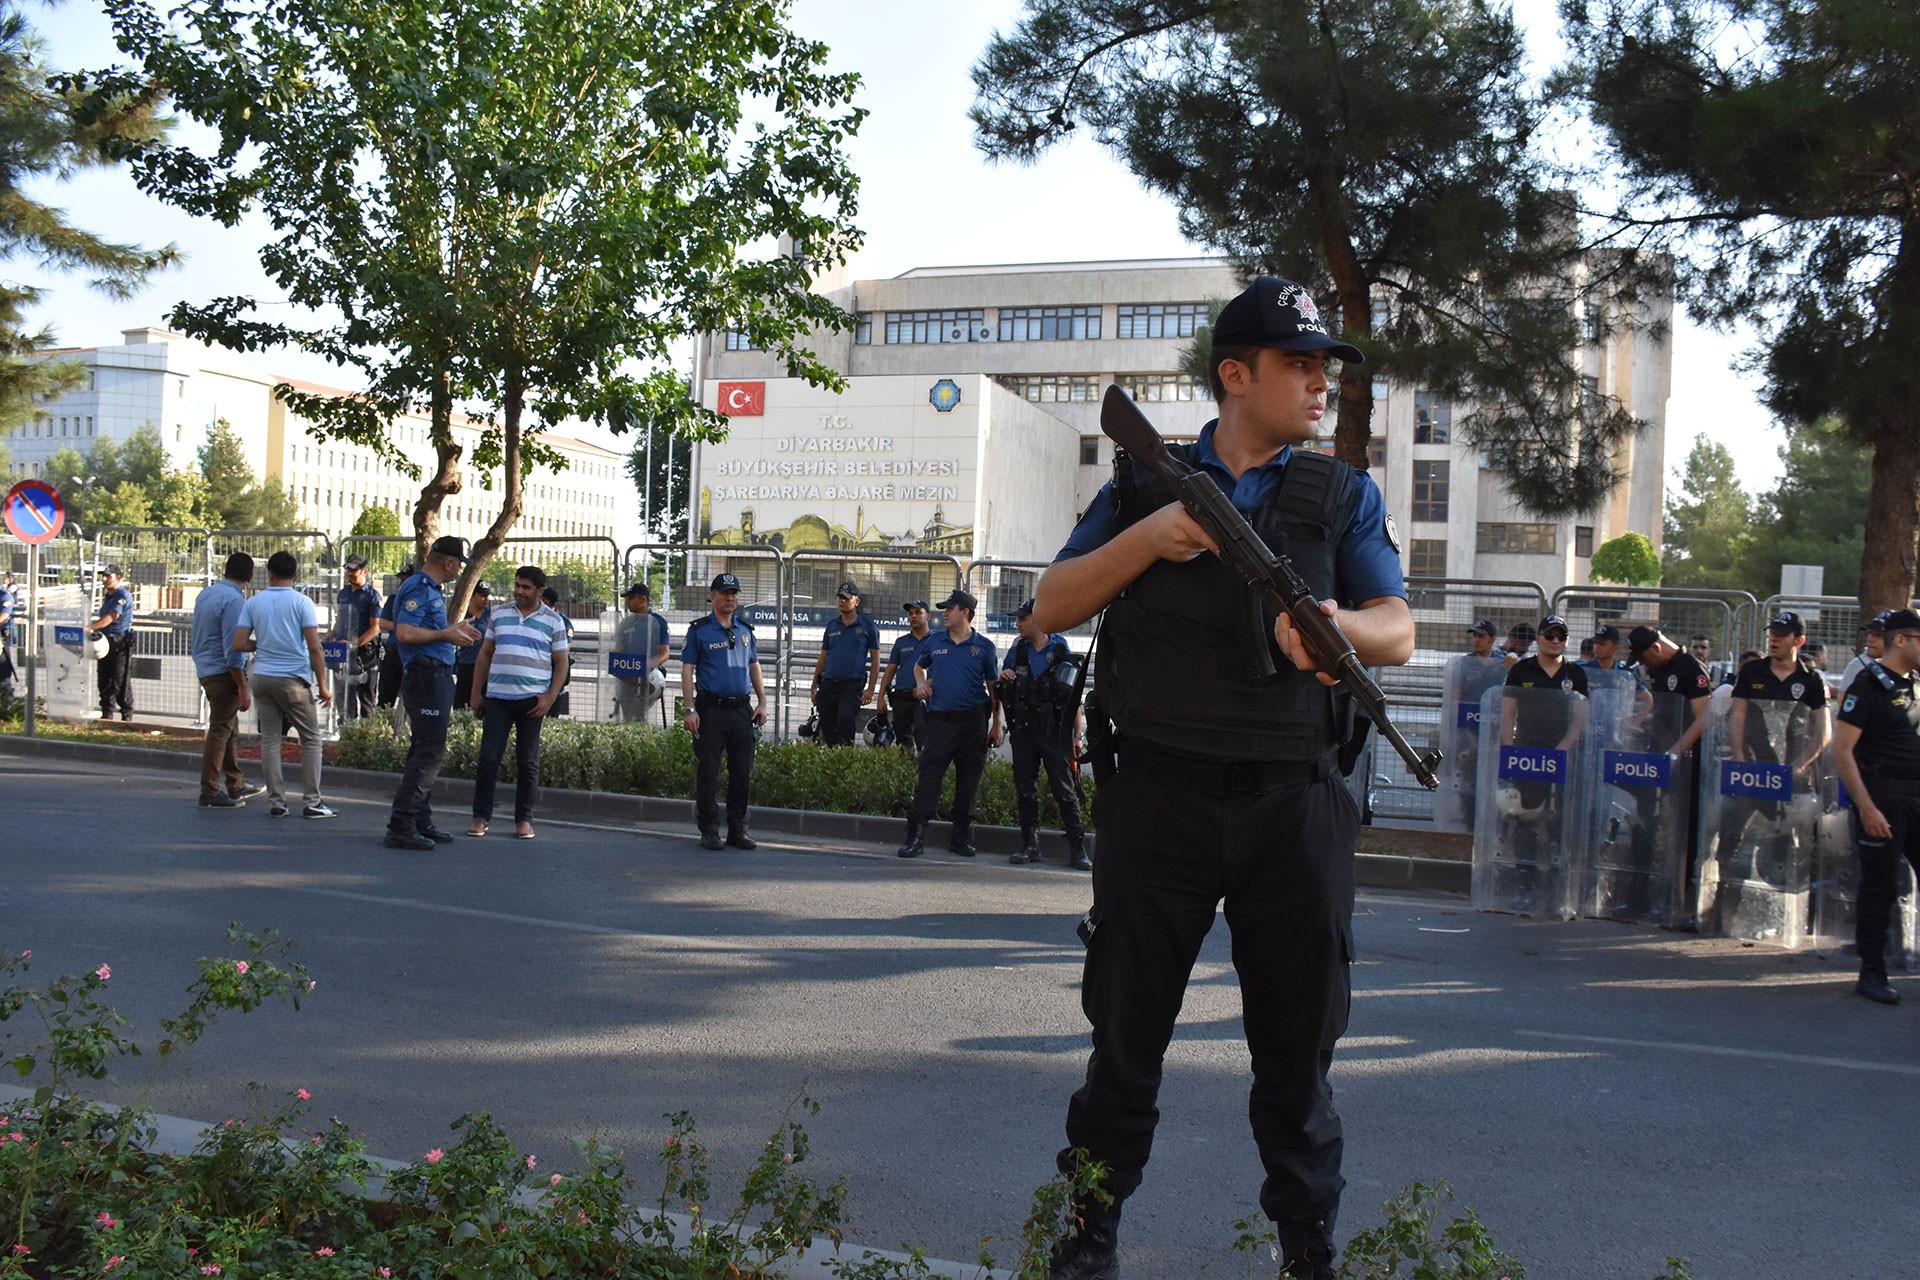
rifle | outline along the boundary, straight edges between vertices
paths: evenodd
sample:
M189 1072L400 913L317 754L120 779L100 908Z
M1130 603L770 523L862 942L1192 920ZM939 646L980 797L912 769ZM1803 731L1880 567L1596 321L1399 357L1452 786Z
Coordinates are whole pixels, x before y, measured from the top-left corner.
M1102 401L1101 424L1104 433L1169 484L1180 503L1220 548L1219 555L1277 608L1284 610L1377 727L1427 790L1439 788L1435 767L1443 757L1439 749L1418 753L1389 718L1384 694L1368 674L1345 634L1321 609L1311 589L1286 556L1275 555L1210 476L1173 458L1156 429L1124 390L1110 384Z

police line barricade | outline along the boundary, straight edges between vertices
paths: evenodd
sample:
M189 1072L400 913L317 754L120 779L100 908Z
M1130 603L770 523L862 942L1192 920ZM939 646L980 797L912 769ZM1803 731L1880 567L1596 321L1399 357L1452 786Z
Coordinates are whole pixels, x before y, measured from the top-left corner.
M1497 651L1483 658L1470 653L1455 658L1449 665L1441 705L1439 735L1443 758L1438 771L1440 785L1433 797L1433 821L1436 831L1471 832L1475 826L1482 701L1487 691L1503 684L1506 674L1504 659Z
M1854 816L1850 799L1837 778L1826 780L1827 802L1820 817L1812 887L1814 944L1820 948L1837 950L1854 943L1859 873ZM1920 973L1920 903L1910 866L1903 857L1895 862L1896 898L1890 920L1886 954L1889 967Z
M1582 728L1586 701L1573 692L1557 689L1494 688L1482 696L1478 795L1471 888L1474 908L1564 919L1574 917L1589 817L1586 800L1590 773ZM1515 742L1502 741L1510 731Z
M1648 725L1660 720L1650 715L1654 699L1680 699L1678 693L1647 694L1623 671L1619 680L1602 670L1588 669L1590 684L1587 731L1587 759L1596 772L1578 903L1580 915L1664 926L1678 924L1687 913L1686 890L1687 847L1691 836L1695 773L1691 757L1676 758L1650 739Z
M1822 759L1831 760L1819 747L1828 741L1828 714L1799 702L1754 699L1733 701L1709 721L1700 756L1708 775L1704 780L1699 831L1699 917L1701 932L1790 948L1801 946L1808 935L1814 858L1825 804L1822 795Z

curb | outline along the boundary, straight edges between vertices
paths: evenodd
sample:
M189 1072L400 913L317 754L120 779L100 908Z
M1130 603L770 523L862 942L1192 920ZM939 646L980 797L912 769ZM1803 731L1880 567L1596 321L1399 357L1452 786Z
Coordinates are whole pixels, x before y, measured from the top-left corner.
M541 813L584 820L682 827L694 837L694 802L687 800L542 787L540 798ZM905 838L904 818L755 807L750 814L752 829L821 838L851 845L896 846ZM1471 863L1387 853L1356 853L1356 884L1366 887L1466 895L1470 890ZM0 734L0 753L45 758L89 761L197 775L201 763L197 754ZM327 766L324 775L328 791L389 795L397 782L393 773ZM982 854L1009 854L1021 848L1019 828L978 824L972 828L973 841ZM435 797L448 809L471 806L472 780L444 777L436 784ZM938 821L929 824L925 839L930 853L944 847L951 824ZM1064 870L1056 840L1043 839L1044 868ZM1088 843L1097 856L1097 836L1089 832Z

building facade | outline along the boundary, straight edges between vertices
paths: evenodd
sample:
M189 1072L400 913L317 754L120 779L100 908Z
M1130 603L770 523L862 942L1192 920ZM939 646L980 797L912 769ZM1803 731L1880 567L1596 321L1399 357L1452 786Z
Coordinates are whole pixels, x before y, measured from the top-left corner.
M695 482L703 525L719 537L751 521L762 538L774 527L845 531L849 547L921 545L910 532L934 514L924 496L879 499L865 481L931 454L922 442L940 439L940 458L967 460L938 513L952 528L972 532L945 544L956 557L1047 562L1109 473L1113 446L1098 430L1099 401L1110 382L1127 388L1168 438L1192 438L1215 414L1205 383L1179 372L1183 353L1207 321L1210 303L1237 294L1244 282L1225 259L1190 259L920 268L886 280L822 280L823 292L859 319L855 331L817 336L813 350L850 381L843 397L814 390L736 332L704 335L696 353L696 389L706 406L732 415L729 439L695 451ZM1578 358L1592 391L1617 398L1649 426L1615 459L1621 479L1596 512L1567 519L1545 519L1519 508L1480 452L1460 439L1453 426L1466 410L1419 387L1376 378L1370 470L1403 529L1403 556L1409 576L1531 581L1548 590L1586 582L1593 547L1632 529L1659 540L1671 353L1664 336L1671 300L1628 316L1594 317ZM844 456L816 439L866 441L855 470L815 468L803 497L787 496L781 453L827 465ZM758 487L742 479L754 471L784 479L778 516ZM933 428L937 390L945 382L960 392L943 428ZM1018 473L1018 486L1006 486L1002 468Z

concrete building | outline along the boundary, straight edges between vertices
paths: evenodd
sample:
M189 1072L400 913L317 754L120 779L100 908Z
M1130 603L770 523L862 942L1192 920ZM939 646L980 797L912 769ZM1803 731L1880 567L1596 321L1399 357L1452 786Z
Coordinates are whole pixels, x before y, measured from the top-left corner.
M159 329L126 329L123 344L48 352L49 357L77 361L88 371L84 384L41 405L41 417L6 437L15 478L37 477L59 448L71 448L84 455L100 439L126 440L143 426L158 430L172 468L192 470L215 422L224 418L243 443L256 476L283 484L298 504L305 527L335 535L349 531L365 506L393 509L407 529L421 485L362 446L315 437L272 393L281 381L305 391L345 395L344 391L269 372L238 353ZM518 536L616 537L616 527L631 523L635 496L621 455L589 442L554 433L540 437L569 460L564 474L538 468L527 480ZM500 487L496 468L491 489L470 461L463 467L463 490L442 505L444 531L471 539L483 533L498 511ZM403 454L425 469L435 458L426 418L410 414L396 421L392 438ZM453 426L470 459L483 427L459 418Z
M854 332L818 336L813 349L851 384L838 398L788 376L784 362L733 332L704 335L696 353L696 389L705 405L732 415L729 439L695 451L699 527L715 542L927 550L935 541L918 533L936 519L949 532L937 545L962 559L1047 562L1109 473L1113 446L1098 430L1098 402L1109 382L1128 387L1168 438L1191 438L1215 414L1206 387L1178 372L1182 352L1207 320L1209 301L1237 294L1243 281L1224 259L1184 259L918 268L886 280L823 279L821 291L859 318ZM1548 589L1586 582L1592 548L1623 531L1659 536L1671 353L1663 335L1670 302L1623 323L1591 321L1579 359L1594 392L1617 397L1650 427L1617 459L1622 479L1598 511L1572 519L1544 520L1518 508L1479 452L1460 441L1453 425L1465 409L1419 388L1376 379L1370 470L1401 526L1409 576L1525 580ZM921 476L917 464L954 462L951 485L872 482ZM797 597L830 603L825 569Z

